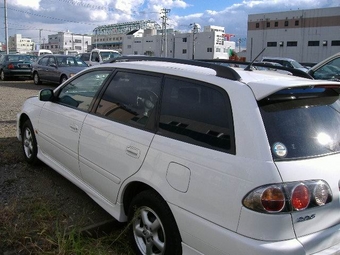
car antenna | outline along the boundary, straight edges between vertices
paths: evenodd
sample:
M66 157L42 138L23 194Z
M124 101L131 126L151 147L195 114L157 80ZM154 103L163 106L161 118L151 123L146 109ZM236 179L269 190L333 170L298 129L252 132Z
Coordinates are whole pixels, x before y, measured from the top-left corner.
M261 54L265 51L266 47L254 58L254 60L243 70L248 71L252 71L251 67L252 67L253 64Z

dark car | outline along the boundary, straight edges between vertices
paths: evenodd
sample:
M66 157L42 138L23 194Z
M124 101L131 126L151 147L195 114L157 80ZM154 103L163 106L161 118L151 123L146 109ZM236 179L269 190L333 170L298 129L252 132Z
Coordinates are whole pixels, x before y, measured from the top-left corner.
M324 60L314 66L309 70L309 74L315 79L325 80L340 81L340 52L339 52Z
M70 55L61 55L55 54L57 55L48 54L39 59L37 62L33 64L33 80L36 85L43 83L41 82L46 82L60 84L80 71L88 67L86 63L80 59Z
M4 81L10 78L16 78L31 79L32 69L32 62L29 56L28 55L16 54L4 54L0 56L0 79Z

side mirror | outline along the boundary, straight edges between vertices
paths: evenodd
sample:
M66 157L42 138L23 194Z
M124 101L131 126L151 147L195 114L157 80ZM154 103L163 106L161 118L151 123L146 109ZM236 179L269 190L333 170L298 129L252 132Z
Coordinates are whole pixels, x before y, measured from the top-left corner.
M42 101L52 101L52 100L54 97L54 93L52 89L44 89L40 91L39 94L39 100Z

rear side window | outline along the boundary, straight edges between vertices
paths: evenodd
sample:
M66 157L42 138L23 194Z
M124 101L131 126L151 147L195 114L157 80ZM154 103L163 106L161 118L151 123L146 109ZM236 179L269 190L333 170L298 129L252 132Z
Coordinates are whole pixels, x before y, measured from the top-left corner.
M229 99L225 91L211 85L194 81L182 79L178 79L167 77L165 81L161 107L161 112L159 124L159 134L178 140L208 148L235 154L234 135L232 121L232 114Z
M260 108L274 160L287 160L308 158L326 155L340 152L340 104L338 92L333 89L319 87L317 88L293 89L281 91L259 102Z

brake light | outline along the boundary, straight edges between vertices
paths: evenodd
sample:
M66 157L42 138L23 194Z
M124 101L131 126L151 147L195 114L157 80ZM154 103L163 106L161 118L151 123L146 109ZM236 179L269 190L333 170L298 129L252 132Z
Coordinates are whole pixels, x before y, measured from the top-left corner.
M308 189L306 185L302 184L299 184L293 188L292 196L291 199L291 203L293 208L298 211L306 209L310 202L310 194Z
M16 67L11 63L9 63L7 67L9 69L14 69Z
M294 182L278 184L272 184L259 187L248 193L243 200L243 205L247 208L255 211L267 213L277 213L284 212L301 211L309 208L322 206L332 201L332 193L328 184L322 180L310 180L308 181Z

